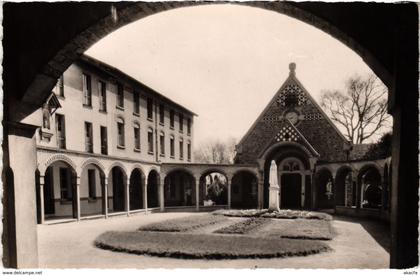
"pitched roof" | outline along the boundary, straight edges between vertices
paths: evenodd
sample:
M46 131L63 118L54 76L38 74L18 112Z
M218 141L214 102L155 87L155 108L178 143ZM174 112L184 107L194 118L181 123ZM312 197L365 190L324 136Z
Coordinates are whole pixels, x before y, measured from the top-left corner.
M286 86L290 84L290 83L294 83L298 85L302 90L305 95L313 105L317 108L319 112L333 128L345 142L349 142L337 127L326 114L314 99L297 78L295 74L296 64L291 62L289 65L290 72L288 77L281 86L254 122L242 138L238 143L238 145L242 143L250 133L254 130L257 125L259 121L261 121L264 115L269 109L272 104L277 100L278 96L282 93Z
M199 116L197 114L178 103L161 94L150 87L142 83L138 80L118 69L104 62L87 55L83 54L79 60L95 67L108 74L117 78L123 78L132 83L141 87L146 90L150 93L163 99L164 100L190 114L195 116Z
M369 150L373 144L354 144L352 145L352 149L350 152L349 156L349 160L361 160L365 159L367 154Z

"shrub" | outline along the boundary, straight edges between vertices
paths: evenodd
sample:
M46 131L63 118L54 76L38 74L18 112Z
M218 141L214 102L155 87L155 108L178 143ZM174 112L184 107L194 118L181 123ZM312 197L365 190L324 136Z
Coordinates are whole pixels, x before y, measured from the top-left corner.
M269 211L268 209L263 209L259 210L255 209L250 209L246 210L219 210L212 212L215 215L221 215L231 217L261 217L265 218L286 219L296 219L298 218L305 219L332 220L332 216L325 213L308 211L292 210Z
M278 257L299 256L308 255L330 250L329 246L319 241L309 240L297 240L277 238L258 238L239 235L227 235L175 233L165 232L143 232L139 231L131 232L112 232L105 232L96 239L94 244L99 248L122 252L138 254L143 254L166 257L187 258L224 259L247 258L265 258Z
M169 232L184 232L195 229L205 226L218 223L227 220L227 218L222 216L218 216L206 214L204 215L196 215L180 218L170 220L162 222L154 223L143 226L138 229L141 231L148 231Z
M270 222L270 220L268 219L256 218L252 218L248 219L244 220L246 221L241 221L232 225L224 227L215 231L213 232L215 233L228 234L245 234L258 228Z

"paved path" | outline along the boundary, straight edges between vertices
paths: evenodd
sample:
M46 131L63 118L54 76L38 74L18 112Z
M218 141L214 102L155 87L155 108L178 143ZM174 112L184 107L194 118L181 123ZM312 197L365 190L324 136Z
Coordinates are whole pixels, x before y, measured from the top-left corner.
M87 220L80 222L38 226L39 260L41 268L256 268L385 268L389 267L389 254L376 240L380 241L384 247L387 247L387 234L383 234L386 229L383 225L372 222L360 221L347 218L338 218L333 221L333 226L338 234L333 240L328 242L333 251L309 256L267 259L221 260L190 260L145 256L114 252L96 248L93 244L94 239L103 232L110 230L134 230L144 224L190 215L198 215L198 213L182 213L156 213L147 215L139 214L128 217L115 217L107 219Z

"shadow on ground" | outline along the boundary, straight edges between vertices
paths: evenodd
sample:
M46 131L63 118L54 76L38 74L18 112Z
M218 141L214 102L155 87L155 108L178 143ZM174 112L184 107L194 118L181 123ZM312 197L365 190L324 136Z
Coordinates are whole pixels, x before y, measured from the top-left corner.
M358 223L374 238L377 243L389 253L390 253L390 225L383 221L374 220L370 220L366 218L362 218L350 217L334 215L333 218L334 220L350 222L354 223Z

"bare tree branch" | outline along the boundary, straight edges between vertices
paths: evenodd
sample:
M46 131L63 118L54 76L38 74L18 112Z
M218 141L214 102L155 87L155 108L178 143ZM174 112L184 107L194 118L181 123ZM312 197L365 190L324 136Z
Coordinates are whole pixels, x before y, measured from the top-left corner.
M346 82L346 91L328 90L322 92L321 101L321 105L330 117L333 122L337 124L338 128L343 130L347 138L354 143L363 143L385 131L389 131L390 127L389 123L390 117L387 113L387 96L388 92L386 86L373 74L363 77L356 75L349 78Z

